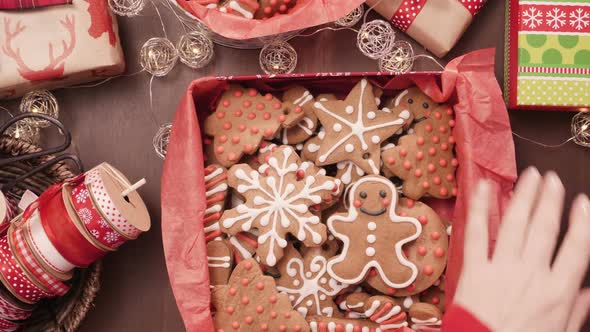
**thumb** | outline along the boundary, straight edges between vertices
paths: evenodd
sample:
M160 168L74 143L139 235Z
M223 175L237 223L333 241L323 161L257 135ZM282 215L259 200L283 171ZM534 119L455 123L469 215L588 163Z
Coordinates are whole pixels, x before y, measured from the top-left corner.
M579 332L590 312L590 288L585 288L580 291L575 300L573 307L567 326L566 332Z

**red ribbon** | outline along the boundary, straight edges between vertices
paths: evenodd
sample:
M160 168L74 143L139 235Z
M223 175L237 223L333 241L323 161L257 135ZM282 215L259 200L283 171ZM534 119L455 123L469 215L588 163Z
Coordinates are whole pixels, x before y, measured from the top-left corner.
M58 5L67 4L71 4L73 0L0 0L0 10L15 10L32 9L51 6Z
M392 24L405 33L413 23L415 19L420 13L429 0L403 0L391 19ZM465 7L465 8L473 17L477 14L486 2L486 0L456 0Z

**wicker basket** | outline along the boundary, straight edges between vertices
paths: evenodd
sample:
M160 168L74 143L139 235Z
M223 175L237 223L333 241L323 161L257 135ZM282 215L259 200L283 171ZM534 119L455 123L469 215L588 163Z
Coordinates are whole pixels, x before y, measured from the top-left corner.
M37 306L32 315L25 323L24 331L75 331L87 313L100 287L99 278L101 273L102 265L99 260L86 269L77 269L71 281L71 289L65 296L42 300ZM14 197L20 197L27 188L35 192L41 192L54 183L59 183L75 175L67 164L60 162L46 170L36 174L10 189L9 196ZM7 136L0 136L0 156L12 156L41 151L39 147L21 141L15 140ZM33 162L21 163L0 167L0 181L4 182L8 179L13 179L25 173L33 167L53 158L52 156L44 156Z

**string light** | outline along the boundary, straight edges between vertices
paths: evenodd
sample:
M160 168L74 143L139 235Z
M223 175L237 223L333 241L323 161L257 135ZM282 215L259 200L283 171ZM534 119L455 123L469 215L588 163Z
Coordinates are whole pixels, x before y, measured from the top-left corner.
M166 124L162 125L156 133L153 139L153 146L157 155L164 160L167 153L167 149L169 142L172 125L170 122Z
M214 48L213 43L202 31L192 31L180 37L177 47L180 60L184 64L194 69L202 68L210 63L214 56Z
M414 52L411 44L406 41L401 40L394 42L392 51L383 57L379 59L379 68L381 72L389 72L395 74L402 74L408 72L413 68L414 60Z
M137 16L143 9L145 5L145 0L108 0L108 5L111 10L116 14L120 16L125 16L130 17Z
M395 38L395 33L390 23L383 20L373 20L362 25L357 36L357 46L364 55L372 59L380 59L389 53L393 49Z
M174 45L166 38L155 37L146 41L142 47L140 53L140 64L143 69L154 76L159 77L165 76L172 70L176 63L178 58L178 53Z
M24 95L19 106L19 111L23 113L35 113L48 115L57 119L59 115L59 109L57 101L54 95L47 90L38 90L32 91ZM23 121L35 128L46 128L51 125L48 121L38 118L28 118Z
M294 48L289 43L282 41L275 41L264 46L259 55L259 65L266 74L287 74L293 72L297 65L297 54Z
M32 144L37 144L40 140L40 136L39 129L31 125L24 120L22 120L17 122L6 130L5 134L17 140L20 140Z
M580 112L572 118L571 129L572 134L574 142L579 145L585 147L590 147L590 112Z
M333 23L336 25L342 27L351 27L355 25L362 19L364 12L364 5L361 4L360 6L356 8L347 15L345 16L340 18Z

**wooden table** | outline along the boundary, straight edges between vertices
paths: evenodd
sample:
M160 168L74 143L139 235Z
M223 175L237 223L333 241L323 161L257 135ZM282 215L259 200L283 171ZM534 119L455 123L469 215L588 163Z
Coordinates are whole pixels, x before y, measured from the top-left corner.
M145 176L149 183L140 191L152 215L152 230L136 241L126 244L116 253L105 257L101 289L95 301L95 305L82 324L81 331L182 331L183 327L169 283L162 246L160 222L160 176L163 163L153 151L152 139L159 126L172 120L177 104L191 80L208 75L239 75L259 73L258 50L238 50L216 46L214 63L202 70L193 70L179 63L167 77L153 79L153 110L149 103L149 75L145 73L117 79L92 89L66 89L55 92L62 112L60 116L73 133L74 148L88 168L107 160L123 171L132 181ZM298 72L341 71L378 71L377 63L365 57L355 48L355 34L349 31L325 31L311 38L297 38L291 42L299 54ZM567 200L569 204L576 193L587 190L590 183L590 174L584 166L590 164L590 151L571 143L557 149L546 148L515 138L518 169L535 164L541 171L556 170L562 178L568 191ZM495 0L488 3L458 44L443 62L472 50L489 47L496 47L496 74L499 82L503 82L504 12L504 1ZM570 122L573 114L561 112L510 112L510 118L515 133L549 144L557 144L570 137ZM120 19L120 32L130 73L139 72L138 55L141 45L149 38L162 35L162 30L152 7L148 6L141 17ZM181 35L181 26L169 10L161 8L168 35L174 43ZM419 59L414 70L437 69L429 60ZM423 48L414 44L416 53L424 53ZM14 109L17 102L1 104ZM398 33L398 38L409 39L403 35Z

